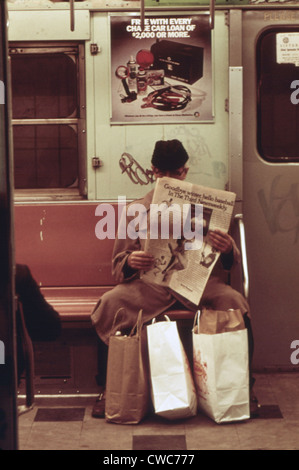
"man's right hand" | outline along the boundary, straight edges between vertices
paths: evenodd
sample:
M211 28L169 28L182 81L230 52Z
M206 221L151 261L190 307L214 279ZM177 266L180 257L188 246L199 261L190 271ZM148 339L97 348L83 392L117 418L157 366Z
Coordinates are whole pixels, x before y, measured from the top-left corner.
M153 265L154 259L154 257L144 251L134 251L128 256L127 261L127 263L130 268L137 270L143 270L145 271L151 269Z

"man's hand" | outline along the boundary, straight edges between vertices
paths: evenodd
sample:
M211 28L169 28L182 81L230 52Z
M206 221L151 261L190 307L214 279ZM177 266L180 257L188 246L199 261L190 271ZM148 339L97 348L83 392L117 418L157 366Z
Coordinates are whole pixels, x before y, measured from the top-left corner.
M153 256L149 254L144 251L134 251L128 256L127 261L127 263L130 268L137 270L148 270L153 266L154 258Z
M214 248L218 250L222 253L229 254L233 247L231 238L228 234L217 229L218 230L210 231L209 233L209 237L212 244Z

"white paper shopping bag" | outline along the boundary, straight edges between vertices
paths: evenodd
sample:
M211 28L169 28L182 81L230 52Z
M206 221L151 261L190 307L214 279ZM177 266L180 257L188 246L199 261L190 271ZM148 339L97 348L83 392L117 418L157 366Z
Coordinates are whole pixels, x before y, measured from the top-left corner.
M154 322L147 327L148 347L150 369L150 373L152 397L155 413L169 419L173 419L184 418L194 416L197 412L197 402L195 388L189 363L178 332L176 322L170 321L167 316L165 321Z
M217 423L244 420L250 418L249 395L248 339L247 334L247 330L244 328L234 331L226 331L222 333L208 334L198 332L198 326L195 325L192 332L193 348L193 369L199 409L200 409Z

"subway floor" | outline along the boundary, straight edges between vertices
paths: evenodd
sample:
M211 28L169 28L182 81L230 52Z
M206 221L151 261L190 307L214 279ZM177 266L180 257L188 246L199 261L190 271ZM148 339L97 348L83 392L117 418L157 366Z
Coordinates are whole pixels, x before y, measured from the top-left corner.
M94 398L78 398L72 402L63 398L38 400L32 409L19 416L19 450L137 450L168 450L172 451L213 450L299 450L299 372L256 373L255 392L261 405L258 417L240 423L217 424L203 414L188 419L177 421L169 421L154 415L148 415L139 425L123 425L108 423L103 419L92 418L91 414Z

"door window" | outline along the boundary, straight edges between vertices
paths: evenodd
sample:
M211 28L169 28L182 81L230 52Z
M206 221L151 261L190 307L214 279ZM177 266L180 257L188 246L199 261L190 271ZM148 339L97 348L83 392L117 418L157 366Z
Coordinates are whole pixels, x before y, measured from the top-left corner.
M268 161L280 163L287 161L294 162L299 161L299 32L279 29L264 31L257 44L257 86L258 94L257 98L258 106L258 147L261 157Z

